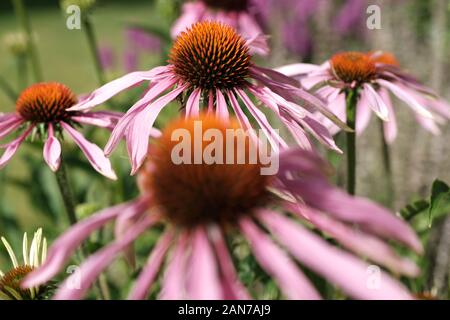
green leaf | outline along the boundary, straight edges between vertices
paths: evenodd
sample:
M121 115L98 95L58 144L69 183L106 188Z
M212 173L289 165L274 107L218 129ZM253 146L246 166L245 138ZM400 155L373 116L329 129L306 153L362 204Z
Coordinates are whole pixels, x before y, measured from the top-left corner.
M433 183L432 187L432 191L430 200L429 215L429 227L431 227L432 219L438 216L450 213L450 187L444 182L440 180L436 179Z
M406 220L410 220L417 215L429 208L429 202L426 200L420 199L408 204L403 208L400 211L401 216Z

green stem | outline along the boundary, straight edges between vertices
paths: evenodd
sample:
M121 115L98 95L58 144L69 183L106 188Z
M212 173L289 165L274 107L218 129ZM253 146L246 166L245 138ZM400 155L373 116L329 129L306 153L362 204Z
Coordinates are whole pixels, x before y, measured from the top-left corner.
M75 209L75 201L72 193L67 175L65 163L61 160L60 168L55 173L58 185L66 210L70 224L73 225L77 223L77 219ZM110 295L106 280L101 274L101 280L97 281L94 286L97 292L97 297L103 300L109 299ZM79 254L82 261L87 256L87 249L84 243L80 249Z
M2 89L6 95L7 96L14 102L16 102L18 95L17 93L7 81L1 77L0 78L0 89Z
M23 55L18 55L17 58L17 69L18 85L19 91L24 90L27 85L27 61L25 56Z
M34 77L36 82L39 82L43 80L43 76L34 39L28 14L24 5L23 0L12 0L15 12L21 26L23 30L27 37L27 41L28 51L31 61L33 70Z
M83 29L85 30L85 34L87 38L89 47L90 49L94 64L96 73L98 80L99 84L102 85L106 83L106 82L103 69L100 60L98 53L98 47L96 38L92 23L89 18L90 17L85 17L82 19L83 23Z
M65 164L62 160L60 167L55 173L58 185L64 204L69 221L71 225L77 224L77 219L75 211L75 203L68 179Z
M352 132L346 132L347 164L347 190L349 194L353 195L355 194L356 178L356 135L355 131L356 117L356 109L358 98L358 94L357 89L349 89L346 93L346 122L349 128L353 130Z
M385 172L386 178L386 189L387 195L386 202L387 200L387 205L392 206L394 197L394 188L392 178L392 171L391 166L390 151L389 146L385 138L384 133L384 128L383 121L379 118L379 124L382 147L383 167Z

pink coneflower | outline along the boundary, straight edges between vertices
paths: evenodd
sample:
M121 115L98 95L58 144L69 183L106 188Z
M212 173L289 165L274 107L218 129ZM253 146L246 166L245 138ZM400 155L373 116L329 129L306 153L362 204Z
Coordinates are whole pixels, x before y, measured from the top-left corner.
M368 125L372 111L383 121L385 140L389 143L393 142L397 134L397 127L394 110L389 93L393 94L408 105L413 111L418 123L426 129L435 134L440 132L438 125L443 123L450 118L450 106L443 100L435 95L431 90L420 83L413 77L401 69L397 60L392 54L378 51L369 53L357 52L346 52L337 54L321 66L306 64L295 64L279 68L278 71L290 76L302 78L301 83L310 88L314 88L317 92L328 100L329 109L333 112L342 120L346 121L346 112L345 89L360 88L356 114L356 132L361 133ZM340 130L321 116L333 134Z
M287 145L272 127L265 116L249 97L253 96L281 119L298 143L307 148L312 148L305 134L305 129L331 149L339 150L326 128L314 118L312 112L319 111L342 126L346 126L327 110L322 100L298 87L298 82L271 69L259 67L252 63L248 43L229 26L216 22L200 22L179 36L171 50L169 64L146 71L131 73L113 81L96 90L84 100L69 110L86 110L102 103L121 91L149 80L150 85L143 97L132 106L116 126L105 148L105 154L109 155L125 135L132 166L132 173L136 172L147 155L147 141L159 112L169 103L177 99L182 101L186 116L197 115L201 106L223 118L227 118L229 114L228 104L236 115L243 128L249 128L251 124L238 100L240 100L254 119L266 134L275 150Z
M21 93L16 103L16 112L0 115L0 139L14 132L22 131L18 137L0 147L6 149L0 159L0 168L5 166L28 136L35 130L39 134L46 135L46 140L43 151L44 158L52 171L57 171L60 165L61 157L61 146L57 137L62 138L62 132L67 133L80 148L95 170L111 179L117 179L109 161L98 146L86 140L83 136L75 127L85 124L111 129L120 117L120 113L107 111L91 112L75 112L66 110L77 103L77 99L70 89L62 84L54 82L33 84Z
M238 278L226 239L240 233L245 238L261 267L275 280L285 296L291 299L319 299L320 295L292 258L340 287L350 296L363 299L407 299L411 297L403 286L384 272L380 271L376 288L369 284L368 264L348 251L332 245L303 225L301 221L334 238L345 248L360 254L401 274L413 276L419 272L414 263L398 256L384 240L395 240L421 252L421 244L407 224L383 208L363 198L351 197L328 183L325 176L328 167L317 155L299 148L286 150L279 154L279 172L274 175L261 175L262 163L246 164L204 164L173 163L172 153L178 141L173 141L174 131L181 129L190 133L188 152L192 160L199 145L204 153L209 144L203 137L199 138L195 132L195 121L201 121L204 132L213 129L220 132L226 144L239 135L229 135L228 130L238 130L239 124L232 118L228 121L211 116L200 115L196 118L179 119L171 123L149 149L152 154L139 172L139 183L141 194L137 199L99 212L75 225L54 242L43 266L24 279L23 286L33 286L47 282L59 272L85 239L109 222L115 221L116 240L93 254L80 266L79 273L71 276L62 283L54 299L80 299L85 295L96 278L124 251L129 255L134 241L145 232L156 225L164 224L165 228L129 295L129 299L145 299L151 287L162 274L160 299L248 299L250 295ZM75 277L82 280L79 289L69 285ZM244 150L248 159L251 139L247 139Z
M197 22L208 21L219 21L233 27L244 39L251 39L260 38L260 47L255 46L255 52L263 55L267 53L269 49L265 39L259 36L264 35L261 24L258 20L260 8L264 6L259 1L253 0L199 0L197 1L188 1L183 5L182 14L173 25L171 31L172 38L176 39L181 33L185 31Z

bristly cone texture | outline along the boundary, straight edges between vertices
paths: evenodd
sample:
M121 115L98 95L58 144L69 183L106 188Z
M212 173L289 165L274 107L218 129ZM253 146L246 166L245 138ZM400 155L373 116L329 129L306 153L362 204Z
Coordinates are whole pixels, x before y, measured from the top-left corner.
M181 34L176 40L171 50L169 57L169 63L173 65L175 73L182 79L193 87L199 87L203 89L230 89L243 86L249 74L249 70L251 63L251 55L244 39L230 26L217 22L201 22L195 24L189 29Z
M16 111L25 119L37 123L41 123L57 121L64 121L70 117L70 112L65 111L77 102L76 96L70 89L64 85L56 82L47 82L34 84L25 89L20 95L16 103Z
M143 192L150 194L167 219L178 226L191 227L206 223L233 224L243 215L251 215L256 208L267 203L271 198L267 190L271 177L266 175L261 175L261 165L259 160L250 164L248 160L243 164L237 164L238 152L245 149L245 158L249 159L249 152L251 143L247 136L245 147L237 146L239 132L244 132L234 119L227 123L210 116L202 115L198 118L180 119L170 124L156 143L150 146L150 153L146 165L140 170L140 185ZM194 151L205 152L210 144L194 134L196 124L201 123L203 133L210 129L215 129L223 135L225 144L223 151L224 158L232 152L234 156L231 164L225 158L222 164L215 163L211 164L194 164ZM172 133L179 133L180 128L192 138L187 142L190 150L191 164L175 164L172 158L172 151L180 141L172 141ZM227 130L237 135L225 139ZM230 147L230 141L234 146Z
M346 83L357 83L359 84L369 82L376 76L376 68L375 63L367 54L359 52L345 52L334 55L331 59L331 67L335 75L341 80Z

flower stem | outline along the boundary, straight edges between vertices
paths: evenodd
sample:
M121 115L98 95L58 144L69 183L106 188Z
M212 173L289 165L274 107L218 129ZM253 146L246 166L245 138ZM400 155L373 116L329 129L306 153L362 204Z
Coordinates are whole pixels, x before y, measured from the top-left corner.
M83 28L85 31L86 36L88 41L88 44L90 49L94 64L96 73L98 79L99 85L102 85L106 83L106 82L103 69L100 60L98 53L98 47L96 38L92 23L89 18L90 17L85 17L82 19L83 23Z
M356 194L355 193L356 179L356 134L355 130L356 118L356 109L358 98L358 94L357 89L349 89L346 93L346 122L348 126L354 131L350 132L346 132L347 166L347 192L352 195Z
M387 198L386 196L387 205L392 206L394 197L394 188L392 178L390 151L389 146L385 138L384 133L384 128L383 121L379 118L379 124L382 147L383 167L385 172L386 178L386 184Z
M43 76L41 66L39 60L37 51L32 32L29 17L24 4L22 0L12 0L16 15L23 30L27 37L28 52L30 57L33 70L34 77L36 82L39 82L43 80Z
M64 203L70 224L73 225L77 222L77 219L75 211L75 203L72 192L69 184L65 164L62 160L59 170L56 171L55 174L60 192Z
M0 76L0 89L2 89L7 96L15 103L18 96L18 94L17 93L7 81Z
M68 179L67 174L65 163L61 160L60 168L55 173L59 189L62 196L63 200L69 220L70 224L73 225L77 223L77 219L75 211L75 203ZM100 280L95 282L94 287L97 295L100 300L110 299L110 295L106 279L102 273L100 276ZM87 247L83 243L79 252L82 261L86 257L87 253Z

